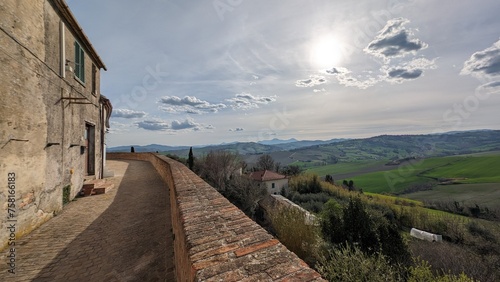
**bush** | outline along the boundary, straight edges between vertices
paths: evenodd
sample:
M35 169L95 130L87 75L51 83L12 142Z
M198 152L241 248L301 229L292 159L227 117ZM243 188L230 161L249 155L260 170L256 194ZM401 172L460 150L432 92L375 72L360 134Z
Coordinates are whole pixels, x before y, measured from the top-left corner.
M292 208L280 208L275 211L270 216L272 227L281 243L282 243L291 251L295 253L298 257L311 264L315 261L313 254L318 242L319 236L316 225L307 225L305 219L305 214L298 209Z
M362 281L403 281L401 274L401 269L390 264L384 255L377 253L373 255L368 255L362 251L358 247L350 246L344 246L339 248L331 249L325 255L321 255L316 267L318 271L323 277L329 281L351 281L355 282Z
M462 273L458 275L449 274L441 275L436 275L433 273L429 264L427 261L422 260L420 261L416 261L416 265L409 268L409 277L408 282L424 282L428 281L445 282L474 282L475 280Z

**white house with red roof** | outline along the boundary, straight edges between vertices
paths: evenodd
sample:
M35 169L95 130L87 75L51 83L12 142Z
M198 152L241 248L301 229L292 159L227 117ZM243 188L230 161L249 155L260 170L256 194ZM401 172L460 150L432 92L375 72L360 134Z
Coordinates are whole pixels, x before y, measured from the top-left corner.
M281 193L282 189L288 189L288 178L284 175L268 170L262 170L260 171L255 171L250 174L250 178L255 181L260 182L260 185L265 185L269 194L273 195L277 195Z

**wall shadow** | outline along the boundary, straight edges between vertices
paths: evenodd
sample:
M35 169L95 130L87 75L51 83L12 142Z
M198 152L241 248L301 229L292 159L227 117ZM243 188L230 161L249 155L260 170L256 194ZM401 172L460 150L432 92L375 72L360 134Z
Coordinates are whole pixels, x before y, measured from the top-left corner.
M121 182L117 190L114 200L107 209L48 264L41 270L33 281L174 281L174 268L173 241L170 208L169 192L167 184L163 182L153 165L147 161L125 160L119 160L129 164ZM98 197L103 195L94 195Z

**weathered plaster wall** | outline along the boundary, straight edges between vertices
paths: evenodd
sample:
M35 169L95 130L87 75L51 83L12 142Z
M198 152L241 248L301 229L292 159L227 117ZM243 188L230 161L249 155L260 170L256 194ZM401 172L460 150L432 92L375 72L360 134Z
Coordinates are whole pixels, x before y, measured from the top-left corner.
M288 186L288 179L278 179L276 180L272 180L266 181L264 182L269 193L270 194L280 194L283 187L287 188ZM274 183L275 184L275 188L272 188L272 184Z
M310 268L293 253L289 251L277 240L249 218L214 189L185 166L164 156L148 153L108 153L107 159L131 159L148 161L152 163L167 184L170 194L172 222L174 237L175 264L177 281L324 281L319 274Z
M0 38L0 93L2 100L0 104L0 228L5 231L7 211L7 175L11 172L16 174L15 202L16 206L16 233L18 237L30 232L62 209L62 191L64 186L71 185L71 199L75 196L82 186L84 175L84 156L80 152L80 145L84 145L83 137L86 121L95 124L96 162L96 173L100 172L100 134L99 93L91 95L92 62L86 55L86 84L82 85L76 81L70 71L65 71L65 78L61 78L60 63L60 16L49 1L13 0L1 0L0 5ZM74 37L68 28L65 28L66 59L74 60ZM70 102L78 100L63 100L62 97L86 97L89 104L75 104ZM9 232L0 232L0 249L6 245Z

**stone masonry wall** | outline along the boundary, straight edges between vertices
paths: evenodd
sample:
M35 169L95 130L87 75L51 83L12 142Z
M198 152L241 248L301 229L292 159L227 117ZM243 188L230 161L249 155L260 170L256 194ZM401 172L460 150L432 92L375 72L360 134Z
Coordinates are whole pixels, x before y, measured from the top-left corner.
M107 153L107 159L131 159L148 161L152 163L168 186L170 193L176 272L177 281L324 281L317 272L312 269L271 235L249 218L214 189L185 166L164 156L150 153Z
M0 249L6 246L10 237L20 237L30 232L42 224L63 208L63 188L70 185L70 199L74 198L83 185L85 157L81 152L81 146L85 146L83 138L86 123L95 125L95 142L96 146L95 167L97 177L101 169L99 93L91 94L92 61L86 52L86 80L84 84L78 82L69 69L61 70L61 43L60 26L64 21L50 0L39 1L25 0L0 0L0 91L2 100L0 106L0 226L3 231L11 224L7 219L10 192L7 183L9 173L15 173L15 232L0 232ZM75 36L66 23L64 28L65 40L65 57L74 62L74 44ZM62 99L67 97L78 98L74 100ZM72 102L88 102L78 104Z

